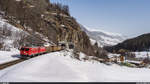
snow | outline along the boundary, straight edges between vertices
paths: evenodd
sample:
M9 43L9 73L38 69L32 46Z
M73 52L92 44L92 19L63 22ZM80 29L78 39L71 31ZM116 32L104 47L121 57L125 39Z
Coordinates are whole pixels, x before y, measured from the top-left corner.
M150 58L150 52L142 51L144 52L132 52L135 53L137 59L138 58L147 58L147 54L148 54Z
M138 61L130 60L126 60L126 62L133 63L135 63L140 64L141 62L142 61Z
M79 56L80 60L83 60L86 56L84 53L80 52L80 58Z
M68 62L62 59L65 57L60 56L62 57L58 57L56 56L60 54L58 53L51 53L53 54L44 55L27 61L19 64L15 66L14 67L11 71L7 72L7 74L3 73L5 74L5 76L3 75L2 77L0 76L1 81L37 81L41 82L46 81L83 81L82 74L81 76L75 71L70 67L68 65L64 65ZM34 71L33 69L34 67Z
M88 31L96 32L94 31L98 32L102 32L108 35L113 36L124 36L122 34L109 32L104 30L102 30L98 28L90 28L86 26L85 26Z
M2 18L2 16L0 16L1 18L0 19L0 43L4 44L3 45L2 51L3 50L10 50L10 49L15 47L18 46L17 41L21 39L21 36L26 35L27 35L29 34L21 29L17 28L14 26L8 23L8 21ZM5 33L2 32L6 31L5 32Z
M41 14L41 18L44 18L44 14Z
M18 54L20 54L18 50L13 50L11 51L0 51L0 64L1 64L11 61L19 59L18 57L21 56Z
M127 40L127 37L120 34L108 32L104 31L105 30L96 29L85 27L81 25L80 24L81 29L86 32L89 37L90 37L92 45L94 42L93 40L95 40L98 44L99 47L108 46L116 45L117 44L123 42L126 38Z
M0 81L3 82L150 82L149 78L150 78L150 69L146 68L131 68L114 64L110 65L109 66L101 63L96 62L83 61L79 61L75 59L71 58L72 53L70 52L72 51L67 52L61 51L60 52L56 52L47 54L28 60L0 71ZM85 56L82 52L82 56L81 58Z
M6 22L0 20L0 31L4 31L3 30L7 31L7 34L9 31L9 34L7 35L1 35L0 40L1 43L5 43L3 44L3 48L6 48L3 50L9 50L10 48L14 48L14 42L22 38L20 37L22 33L23 36L23 34L26 35L27 35L27 33L23 31L22 30L15 27ZM6 27L3 26L7 25L6 26Z
M51 45L50 43L44 43L44 46L47 47Z
M46 41L47 42L45 43L50 42L48 38L49 37L46 37L38 32L35 32L36 35L38 35L42 38L44 38L42 39Z
M17 0L15 1L20 2L22 0Z
M60 16L65 17L70 17L64 14L61 13L59 14ZM57 13L50 13L53 15L58 15Z
M104 36L99 36L104 40L102 41L106 44L113 45L115 45L122 42L122 41L116 38L112 38Z
M90 41L93 46L97 41L92 39L91 37L90 40Z
M30 5L30 8L36 7L34 5Z
M108 56L110 58L115 57L119 57L121 55L119 54L115 54L109 53Z
M17 28L14 26L10 24L4 19L0 16L1 17L0 22L0 36L1 34L0 39L0 43L3 44L3 48L0 50L10 50L12 48L18 48L19 46L19 41L29 35L31 35L25 31L24 31L21 29ZM43 35L37 32L35 32L36 35L40 35L38 36L43 39L43 40L47 42L44 42L48 44L53 43L48 40L48 37L46 37ZM32 32L32 29L31 28L26 26L26 25L23 26L26 28L31 32ZM8 34L3 34L3 30L4 31L7 33L10 33Z
M60 16L65 17L70 17L66 15L61 13L60 15L59 13Z
M57 15L57 13L50 13L53 15Z
M101 38L100 42L99 40L95 40L92 38L90 38L90 41L93 46L97 41L99 47L103 47L105 45L115 45L123 41L120 41L122 40L117 39L104 36L100 35L99 37Z
M38 34L38 37L43 39L44 40L46 45L55 44L47 39L49 38L44 36L44 35L37 32L36 32L33 34L29 34L28 32L14 26L8 23L10 22L5 19L4 20L2 15L0 15L0 44L2 44L2 46L1 50L7 50L7 51L11 49L12 48L19 48L20 46L20 41L24 40L22 39L28 36L35 35L37 36ZM34 31L31 29L32 28L25 25L24 26L25 30L31 31L29 32L31 33ZM2 10L1 12L0 10L0 14L3 14ZM20 23L20 21L15 21L18 23ZM14 18L16 17L8 16Z
M62 24L61 27L65 27L66 26Z

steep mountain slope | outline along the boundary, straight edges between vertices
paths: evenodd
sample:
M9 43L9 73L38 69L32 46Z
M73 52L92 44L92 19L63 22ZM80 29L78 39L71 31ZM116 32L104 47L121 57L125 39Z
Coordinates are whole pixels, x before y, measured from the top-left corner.
M48 39L47 39L41 35L37 33L33 34L30 34L22 29L20 29L8 23L9 22L5 19L3 19L3 18L0 14L0 46L1 44L0 49L2 50L6 50L8 51L14 48L19 48L20 45L23 45L23 43L27 43L29 41L25 41L28 40L32 39L35 40L31 42L35 43L33 42L38 41L40 40L38 38L34 38L38 36L40 39L45 40L45 44L49 42L50 43ZM40 43L39 41L38 45ZM44 45L44 42L43 43Z
M31 35L34 35L34 38L38 38L38 40L33 40L33 38L24 38L23 44L24 45L30 44L31 45L41 45L48 41L43 40L43 36L44 37L50 41L51 41L56 44L60 41L66 41L74 43L77 49L78 50L83 52L87 54L87 55L91 55L95 56L95 55L99 56L100 54L98 53L102 50L101 49L91 45L89 38L85 32L81 30L79 25L73 17L69 15L69 10L68 6L64 6L60 4L53 4L48 1L50 0L0 0L0 10L4 12L3 14L3 18L9 21L7 22L9 23L17 28L21 29L24 31L25 31ZM40 35L40 36L35 35L36 33ZM27 41L26 44L24 41Z
M119 43L120 43L126 39L126 37L120 34L112 33L107 32L98 30L96 31L97 30L93 31L89 30L84 27L85 26L80 25L83 31L85 31L90 38L92 44L94 44L96 41L100 47L106 46L110 46L115 45Z
M124 49L132 51L146 51L150 50L150 33L146 33L148 34L144 34L134 38L123 41L125 42L120 43L117 45L111 47L105 48L109 51L113 51L114 50L118 51L120 49Z

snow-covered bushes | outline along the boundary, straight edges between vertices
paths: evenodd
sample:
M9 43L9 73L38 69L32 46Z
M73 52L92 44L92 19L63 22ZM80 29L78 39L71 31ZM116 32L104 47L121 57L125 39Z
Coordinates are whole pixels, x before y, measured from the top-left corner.
M10 51L12 47L13 48L19 48L20 44L24 43L22 42L24 41L20 41L25 38L23 37L28 35L28 34L22 30L15 27L5 21L4 22L1 18L0 23L0 42L1 46L0 49L4 51Z
M12 34L11 30L7 27L7 24L4 24L0 29L0 35L7 37L11 36Z

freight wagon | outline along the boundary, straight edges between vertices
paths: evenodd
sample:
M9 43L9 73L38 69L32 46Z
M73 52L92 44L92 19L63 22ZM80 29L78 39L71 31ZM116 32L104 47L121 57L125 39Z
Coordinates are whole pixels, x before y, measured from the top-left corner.
M59 51L64 49L64 47L60 46L49 46L44 48L46 48L46 50L47 54L49 52Z

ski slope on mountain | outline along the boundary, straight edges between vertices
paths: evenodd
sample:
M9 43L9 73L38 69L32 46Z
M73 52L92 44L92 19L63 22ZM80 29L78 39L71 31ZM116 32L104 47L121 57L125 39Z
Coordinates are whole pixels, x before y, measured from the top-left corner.
M150 78L150 69L146 68L130 68L121 66L114 64L110 65L110 66L94 61L79 61L71 57L72 55L71 50L70 52L64 51L60 51L62 52L56 52L44 55L25 61L21 63L8 68L0 71L0 81L3 82L150 82L149 78ZM83 55L80 57L84 57L84 54L80 54Z

